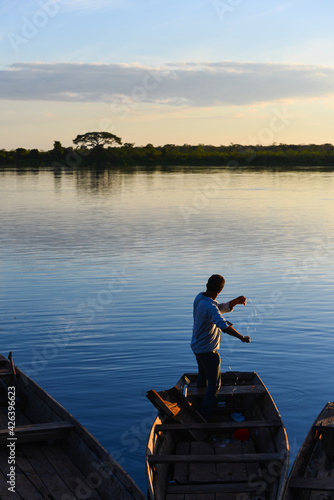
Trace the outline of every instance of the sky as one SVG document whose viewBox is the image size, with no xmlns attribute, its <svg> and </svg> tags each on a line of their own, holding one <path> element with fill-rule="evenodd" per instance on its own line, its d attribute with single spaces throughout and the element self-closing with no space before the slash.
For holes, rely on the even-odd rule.
<svg viewBox="0 0 334 500">
<path fill-rule="evenodd" d="M 134 145 L 197 144 L 227 145 L 232 144 L 321 144 L 334 142 L 334 31 L 332 27 L 334 15 L 334 2 L 329 0 L 170 0 L 0 0 L 0 149 L 33 148 L 48 150 L 53 148 L 54 141 L 60 141 L 64 147 L 73 146 L 73 139 L 79 134 L 92 131 L 107 131 Z"/>
</svg>

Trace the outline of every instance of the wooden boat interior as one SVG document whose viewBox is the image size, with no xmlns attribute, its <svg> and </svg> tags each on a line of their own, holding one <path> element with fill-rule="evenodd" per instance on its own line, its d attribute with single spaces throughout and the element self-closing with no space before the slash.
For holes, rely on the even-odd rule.
<svg viewBox="0 0 334 500">
<path fill-rule="evenodd" d="M 286 433 L 277 409 L 264 385 L 256 373 L 230 373 L 222 374 L 222 383 L 218 400 L 218 406 L 212 414 L 209 421 L 205 421 L 196 410 L 203 395 L 203 390 L 197 390 L 197 374 L 185 374 L 172 390 L 159 392 L 151 391 L 147 396 L 159 410 L 159 414 L 152 428 L 148 443 L 147 454 L 147 472 L 150 498 L 157 500 L 230 500 L 275 499 L 280 496 L 287 473 L 288 447 Z M 162 399 L 168 399 L 166 405 L 171 411 L 165 411 L 162 403 L 157 401 L 156 394 Z M 176 390 L 177 398 L 173 398 Z"/>
<path fill-rule="evenodd" d="M 142 500 L 146 498 L 128 475 L 91 434 L 58 403 L 5 358 L 1 355 L 0 360 L 0 494 L 1 500 L 72 500 L 79 498 L 87 498 L 97 500 L 117 499 L 124 500 L 136 499 Z M 14 443 L 15 494 L 8 489 L 10 449 L 7 447 L 9 442 Z M 15 405 L 15 419 L 11 421 L 8 410 L 10 401 Z M 8 434 L 14 423 L 14 434 Z"/>
<path fill-rule="evenodd" d="M 334 500 L 334 402 L 328 402 L 316 420 L 309 432 L 297 456 L 290 473 L 285 498 L 287 500 Z"/>
</svg>

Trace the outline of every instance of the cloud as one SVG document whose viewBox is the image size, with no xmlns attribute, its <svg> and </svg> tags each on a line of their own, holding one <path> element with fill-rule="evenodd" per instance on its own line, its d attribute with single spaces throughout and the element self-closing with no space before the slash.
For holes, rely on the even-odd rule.
<svg viewBox="0 0 334 500">
<path fill-rule="evenodd" d="M 334 67 L 310 65 L 299 65 L 231 62 L 170 64 L 157 68 L 146 67 L 136 64 L 89 64 L 67 63 L 40 63 L 17 63 L 4 70 L 0 70 L 0 99 L 29 101 L 33 100 L 83 102 L 128 103 L 135 102 L 161 104 L 199 106 L 232 105 L 248 105 L 288 99 L 327 97 L 334 92 Z"/>
<path fill-rule="evenodd" d="M 95 1 L 89 0 L 59 0 L 59 4 L 62 5 L 63 10 L 89 11 L 95 10 L 109 10 L 128 7 L 132 4 L 127 0 L 93 0 Z"/>
</svg>

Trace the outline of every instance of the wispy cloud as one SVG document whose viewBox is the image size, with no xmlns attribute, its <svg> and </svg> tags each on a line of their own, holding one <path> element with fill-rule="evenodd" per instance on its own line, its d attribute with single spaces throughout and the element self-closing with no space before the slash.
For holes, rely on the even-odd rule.
<svg viewBox="0 0 334 500">
<path fill-rule="evenodd" d="M 78 0 L 59 0 L 59 2 L 62 6 L 63 10 L 82 11 L 86 12 L 91 11 L 106 10 L 110 10 L 129 7 L 132 3 L 131 0 Z"/>
<path fill-rule="evenodd" d="M 225 105 L 247 105 L 289 99 L 324 97 L 334 94 L 334 67 L 323 66 L 230 62 L 194 63 L 172 64 L 157 68 L 146 67 L 135 64 L 99 64 L 47 63 L 14 63 L 10 68 L 0 71 L 0 98 L 12 100 L 33 100 L 91 102 L 140 102 L 176 105 L 204 106 Z"/>
</svg>

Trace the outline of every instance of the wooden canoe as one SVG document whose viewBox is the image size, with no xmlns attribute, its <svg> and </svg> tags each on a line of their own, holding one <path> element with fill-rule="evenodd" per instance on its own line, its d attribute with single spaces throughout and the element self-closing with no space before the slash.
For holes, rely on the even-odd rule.
<svg viewBox="0 0 334 500">
<path fill-rule="evenodd" d="M 149 391 L 147 396 L 159 411 L 149 434 L 146 452 L 146 469 L 149 499 L 154 500 L 248 500 L 257 498 L 262 500 L 281 500 L 288 473 L 289 448 L 286 431 L 280 415 L 274 402 L 259 376 L 254 372 L 222 373 L 222 384 L 218 400 L 218 405 L 207 423 L 196 410 L 203 395 L 203 390 L 198 390 L 196 384 L 197 374 L 184 374 L 173 389 L 159 392 Z"/>
<path fill-rule="evenodd" d="M 334 402 L 329 402 L 324 407 L 310 429 L 297 455 L 290 472 L 285 493 L 284 500 L 334 500 Z"/>
<path fill-rule="evenodd" d="M 132 479 L 88 431 L 59 404 L 27 376 L 0 354 L 0 496 L 1 500 L 43 500 L 70 500 L 83 499 L 106 500 L 142 500 L 146 498 Z"/>
</svg>

